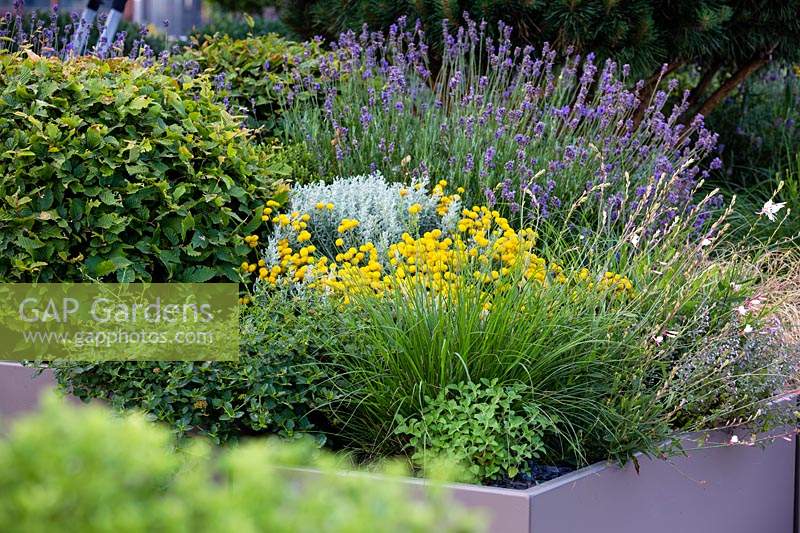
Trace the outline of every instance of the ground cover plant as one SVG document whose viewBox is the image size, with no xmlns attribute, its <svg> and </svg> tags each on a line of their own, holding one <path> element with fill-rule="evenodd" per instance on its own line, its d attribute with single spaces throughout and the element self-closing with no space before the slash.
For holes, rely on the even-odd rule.
<svg viewBox="0 0 800 533">
<path fill-rule="evenodd" d="M 240 318 L 240 359 L 235 362 L 127 362 L 123 363 L 55 362 L 50 364 L 59 383 L 69 393 L 85 401 L 101 398 L 118 410 L 145 410 L 151 418 L 169 425 L 181 436 L 203 434 L 219 444 L 234 441 L 248 435 L 275 434 L 287 438 L 307 436 L 324 443 L 327 427 L 319 410 L 335 398 L 336 393 L 324 368 L 324 357 L 331 350 L 324 348 L 342 335 L 334 309 L 322 301 L 301 299 L 287 290 L 269 295 L 254 295 L 252 304 L 245 307 Z"/>
<path fill-rule="evenodd" d="M 253 442 L 216 454 L 202 441 L 177 449 L 169 431 L 156 425 L 137 413 L 121 417 L 98 405 L 79 409 L 50 397 L 40 413 L 16 422 L 0 436 L 0 488 L 4 496 L 0 504 L 0 529 L 7 532 L 54 530 L 70 532 L 153 531 L 179 532 L 190 531 L 319 531 L 346 532 L 387 531 L 429 531 L 434 528 L 455 532 L 483 531 L 481 518 L 454 505 L 444 493 L 431 488 L 423 498 L 415 497 L 395 478 L 403 472 L 401 465 L 387 465 L 381 470 L 389 476 L 377 486 L 372 480 L 357 476 L 341 476 L 336 472 L 351 468 L 346 462 L 322 453 L 309 443 Z M 301 485 L 285 467 L 312 467 L 321 470 L 321 480 Z"/>
</svg>

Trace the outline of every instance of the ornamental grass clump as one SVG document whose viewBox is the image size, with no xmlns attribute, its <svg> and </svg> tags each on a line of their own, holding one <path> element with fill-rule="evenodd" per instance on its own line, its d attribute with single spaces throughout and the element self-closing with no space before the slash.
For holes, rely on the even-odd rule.
<svg viewBox="0 0 800 533">
<path fill-rule="evenodd" d="M 444 55 L 437 74 L 433 74 L 421 26 L 406 32 L 403 19 L 386 34 L 367 31 L 343 33 L 328 54 L 320 57 L 320 77 L 305 77 L 283 90 L 287 102 L 296 94 L 310 90 L 316 95 L 317 106 L 294 105 L 285 114 L 286 137 L 304 142 L 317 159 L 320 175 L 344 175 L 380 171 L 391 180 L 404 180 L 404 160 L 414 176 L 443 179 L 455 187 L 463 187 L 465 204 L 498 203 L 523 226 L 569 207 L 587 188 L 604 193 L 593 195 L 579 210 L 587 221 L 596 218 L 598 206 L 611 208 L 613 223 L 626 214 L 615 207 L 628 186 L 632 194 L 642 196 L 651 176 L 674 176 L 667 201 L 662 208 L 665 225 L 690 203 L 696 183 L 707 172 L 698 164 L 713 153 L 717 137 L 706 129 L 699 115 L 689 125 L 678 122 L 687 105 L 688 93 L 671 109 L 666 104 L 674 96 L 675 84 L 655 93 L 642 115 L 636 115 L 644 85 L 628 79 L 628 67 L 609 61 L 597 66 L 593 55 L 559 57 L 546 43 L 538 53 L 531 47 L 511 47 L 511 27 L 500 24 L 498 41 L 486 35 L 485 25 L 467 19 L 467 25 L 456 30 L 444 28 Z"/>
</svg>

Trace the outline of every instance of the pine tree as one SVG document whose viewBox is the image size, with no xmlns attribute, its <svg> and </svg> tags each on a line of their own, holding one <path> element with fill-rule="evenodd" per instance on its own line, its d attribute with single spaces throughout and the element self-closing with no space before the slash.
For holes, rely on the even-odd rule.
<svg viewBox="0 0 800 533">
<path fill-rule="evenodd" d="M 440 42 L 442 19 L 453 25 L 463 22 L 463 13 L 468 12 L 472 18 L 489 22 L 491 28 L 499 19 L 513 25 L 515 44 L 540 46 L 546 40 L 562 51 L 571 48 L 580 53 L 595 52 L 600 58 L 612 57 L 621 63 L 630 63 L 634 75 L 647 80 L 646 91 L 653 91 L 663 74 L 662 65 L 666 65 L 667 74 L 688 65 L 699 67 L 701 74 L 692 92 L 693 112 L 708 113 L 750 75 L 770 61 L 800 61 L 800 0 L 406 0 L 284 0 L 279 11 L 284 21 L 298 33 L 309 38 L 318 34 L 330 40 L 346 29 L 359 30 L 365 22 L 371 29 L 386 29 L 402 15 L 407 16 L 409 26 L 419 18 L 433 46 Z"/>
</svg>

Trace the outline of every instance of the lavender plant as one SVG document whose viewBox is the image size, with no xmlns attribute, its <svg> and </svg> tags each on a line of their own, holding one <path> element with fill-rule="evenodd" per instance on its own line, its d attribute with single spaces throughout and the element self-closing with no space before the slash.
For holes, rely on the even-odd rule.
<svg viewBox="0 0 800 533">
<path fill-rule="evenodd" d="M 45 57 L 69 57 L 74 55 L 72 36 L 81 26 L 80 14 L 76 12 L 68 13 L 61 10 L 58 4 L 53 4 L 49 10 L 34 10 L 26 11 L 24 0 L 15 0 L 11 11 L 6 12 L 0 16 L 0 53 L 4 53 L 27 50 Z M 147 27 L 122 20 L 119 30 L 104 57 L 112 58 L 126 56 L 133 58 L 140 58 L 151 63 L 171 55 L 166 36 L 152 33 Z M 84 53 L 94 55 L 105 21 L 105 14 L 100 14 L 88 28 L 82 28 L 88 35 L 88 44 Z"/>
<path fill-rule="evenodd" d="M 402 18 L 386 35 L 368 31 L 343 33 L 320 63 L 321 78 L 296 77 L 296 83 L 282 89 L 288 104 L 298 91 L 315 90 L 318 106 L 295 105 L 286 113 L 285 130 L 287 137 L 303 140 L 316 156 L 320 175 L 344 175 L 380 171 L 391 180 L 402 181 L 401 162 L 410 157 L 413 176 L 444 180 L 465 189 L 465 204 L 499 203 L 523 224 L 546 218 L 590 189 L 603 190 L 581 208 L 585 211 L 601 202 L 613 208 L 626 187 L 643 198 L 649 178 L 679 174 L 672 182 L 668 203 L 662 206 L 664 224 L 692 202 L 692 191 L 707 172 L 699 163 L 713 154 L 717 140 L 699 116 L 686 126 L 677 120 L 686 111 L 688 94 L 673 109 L 666 108 L 676 84 L 655 93 L 641 118 L 635 115 L 644 82 L 630 89 L 629 67 L 610 61 L 598 66 L 593 55 L 559 57 L 546 43 L 538 53 L 531 47 L 511 47 L 511 27 L 500 23 L 498 42 L 486 34 L 486 26 L 467 18 L 467 27 L 444 28 L 443 61 L 435 77 L 432 73 L 422 28 L 402 32 L 405 22 Z M 613 219 L 625 214 L 618 209 L 610 209 Z M 721 163 L 715 158 L 710 165 L 714 169 Z"/>
</svg>

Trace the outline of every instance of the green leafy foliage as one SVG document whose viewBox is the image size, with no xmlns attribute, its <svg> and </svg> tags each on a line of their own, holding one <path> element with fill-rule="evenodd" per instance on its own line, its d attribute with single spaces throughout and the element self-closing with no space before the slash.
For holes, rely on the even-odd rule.
<svg viewBox="0 0 800 533">
<path fill-rule="evenodd" d="M 454 506 L 443 491 L 424 490 L 424 498 L 412 498 L 410 486 L 389 477 L 376 482 L 374 477 L 338 474 L 349 465 L 315 449 L 310 443 L 256 442 L 214 454 L 199 440 L 177 451 L 169 432 L 137 414 L 119 417 L 98 406 L 78 408 L 49 397 L 40 413 L 17 422 L 0 443 L 0 530 L 9 533 L 38 531 L 85 532 L 115 532 L 320 531 L 357 533 L 374 531 L 401 532 L 467 532 L 483 530 L 475 515 Z M 285 468 L 303 466 L 320 470 L 318 475 L 304 474 Z M 398 468 L 387 467 L 384 471 L 393 474 L 402 473 Z"/>
<path fill-rule="evenodd" d="M 544 450 L 544 435 L 552 426 L 551 421 L 542 414 L 535 404 L 525 400 L 524 392 L 527 387 L 523 384 L 500 386 L 497 379 L 489 380 L 483 379 L 480 384 L 471 382 L 448 385 L 434 398 L 426 397 L 419 417 L 411 417 L 402 421 L 394 431 L 399 434 L 410 436 L 408 447 L 413 451 L 412 460 L 423 466 L 433 457 L 445 457 L 467 466 L 472 480 L 493 480 L 503 477 L 513 478 L 526 466 L 528 461 L 539 457 Z"/>
<path fill-rule="evenodd" d="M 793 156 L 792 149 L 800 144 L 800 68 L 796 73 L 789 65 L 770 69 L 750 79 L 734 94 L 721 104 L 720 108 L 708 118 L 707 122 L 724 140 L 723 160 L 725 164 L 723 180 L 731 185 L 751 188 L 765 181 L 771 182 L 774 177 L 785 170 L 787 155 Z M 773 190 L 762 191 L 767 199 L 774 190 L 775 183 L 771 183 Z"/>
<path fill-rule="evenodd" d="M 233 39 L 242 39 L 267 35 L 273 33 L 288 38 L 298 37 L 283 22 L 277 19 L 255 16 L 244 15 L 236 13 L 225 13 L 215 15 L 203 26 L 193 29 L 190 38 L 201 44 L 217 34 L 227 36 Z"/>
<path fill-rule="evenodd" d="M 151 417 L 170 425 L 180 434 L 201 432 L 219 443 L 256 433 L 273 433 L 288 437 L 319 430 L 315 423 L 320 418 L 314 411 L 333 400 L 334 393 L 319 362 L 327 344 L 336 341 L 338 324 L 335 311 L 321 299 L 306 300 L 293 297 L 287 290 L 273 294 L 256 296 L 252 304 L 243 308 L 240 329 L 240 358 L 238 362 L 156 362 L 54 363 L 56 376 L 62 388 L 81 399 L 104 398 L 115 408 L 144 410 Z"/>
<path fill-rule="evenodd" d="M 278 124 L 282 105 L 293 82 L 289 71 L 295 69 L 303 76 L 313 73 L 320 50 L 318 43 L 294 43 L 274 34 L 237 39 L 221 34 L 211 38 L 206 38 L 199 46 L 187 49 L 182 58 L 183 62 L 195 60 L 209 77 L 214 78 L 219 90 L 219 97 L 228 97 L 230 110 L 236 114 L 248 116 L 249 126 L 262 128 L 262 133 L 266 135 L 273 133 Z M 300 99 L 304 98 L 302 93 L 293 97 Z"/>
<path fill-rule="evenodd" d="M 0 279 L 7 281 L 75 281 L 87 279 L 203 282 L 218 279 L 238 280 L 238 259 L 247 248 L 240 238 L 261 222 L 254 214 L 274 195 L 280 180 L 292 173 L 285 161 L 276 161 L 277 145 L 265 149 L 252 143 L 247 131 L 213 101 L 213 93 L 203 78 L 182 82 L 127 60 L 102 61 L 90 58 L 67 62 L 34 56 L 6 55 L 0 57 L 0 211 Z"/>
<path fill-rule="evenodd" d="M 276 4 L 276 0 L 210 0 L 210 2 L 213 6 L 217 7 L 226 12 L 230 12 L 251 13 L 255 14 L 263 11 L 266 7 L 270 7 Z"/>
</svg>

